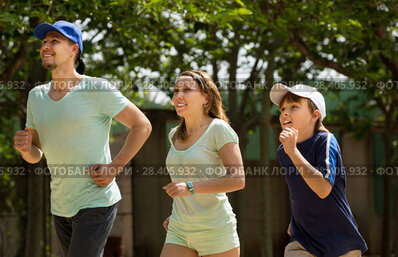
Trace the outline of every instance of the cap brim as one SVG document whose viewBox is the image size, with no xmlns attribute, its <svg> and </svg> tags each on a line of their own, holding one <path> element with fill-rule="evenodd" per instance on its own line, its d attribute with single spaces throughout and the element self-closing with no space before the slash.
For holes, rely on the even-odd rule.
<svg viewBox="0 0 398 257">
<path fill-rule="evenodd" d="M 34 35 L 41 40 L 43 40 L 47 32 L 51 31 L 55 31 L 60 33 L 63 34 L 63 32 L 62 32 L 52 25 L 47 23 L 43 23 L 39 25 L 34 29 Z"/>
<path fill-rule="evenodd" d="M 279 106 L 280 103 L 285 94 L 289 92 L 290 91 L 288 87 L 282 84 L 278 83 L 272 86 L 274 87 L 271 88 L 270 97 L 271 101 L 276 105 Z"/>
</svg>

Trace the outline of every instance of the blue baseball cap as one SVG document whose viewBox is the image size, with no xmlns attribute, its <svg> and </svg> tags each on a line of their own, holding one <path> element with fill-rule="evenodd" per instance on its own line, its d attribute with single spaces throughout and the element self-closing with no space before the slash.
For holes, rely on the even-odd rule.
<svg viewBox="0 0 398 257">
<path fill-rule="evenodd" d="M 80 30 L 73 24 L 69 22 L 61 20 L 57 22 L 52 25 L 47 23 L 42 23 L 37 26 L 34 30 L 34 35 L 41 40 L 43 40 L 47 32 L 51 31 L 55 31 L 60 33 L 77 44 L 78 44 L 80 52 L 83 53 L 83 47 L 82 34 Z"/>
</svg>

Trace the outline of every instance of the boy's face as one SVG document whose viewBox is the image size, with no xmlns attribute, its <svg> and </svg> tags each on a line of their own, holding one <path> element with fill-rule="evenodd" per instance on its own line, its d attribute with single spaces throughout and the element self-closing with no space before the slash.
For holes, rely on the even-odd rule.
<svg viewBox="0 0 398 257">
<path fill-rule="evenodd" d="M 291 102 L 285 101 L 279 106 L 280 114 L 279 120 L 283 130 L 288 127 L 297 129 L 301 134 L 305 134 L 302 132 L 307 132 L 314 131 L 315 126 L 316 122 L 316 116 L 311 111 L 309 107 L 306 99 L 301 98 L 301 102 Z"/>
</svg>

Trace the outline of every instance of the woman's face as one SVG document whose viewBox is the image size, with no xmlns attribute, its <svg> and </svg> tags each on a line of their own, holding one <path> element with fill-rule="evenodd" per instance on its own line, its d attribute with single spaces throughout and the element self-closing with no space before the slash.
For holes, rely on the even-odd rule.
<svg viewBox="0 0 398 257">
<path fill-rule="evenodd" d="M 204 113 L 204 106 L 208 101 L 205 96 L 201 91 L 198 84 L 192 77 L 188 76 L 181 76 L 178 80 L 174 88 L 174 93 L 172 101 L 175 106 L 176 111 L 178 115 L 185 118 L 193 115 L 195 116 L 199 113 Z"/>
</svg>

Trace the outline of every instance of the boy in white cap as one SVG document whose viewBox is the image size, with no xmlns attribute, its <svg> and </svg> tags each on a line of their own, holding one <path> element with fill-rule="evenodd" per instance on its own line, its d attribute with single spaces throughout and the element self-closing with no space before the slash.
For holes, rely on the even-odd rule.
<svg viewBox="0 0 398 257">
<path fill-rule="evenodd" d="M 82 33 L 74 24 L 64 21 L 59 21 L 53 24 L 42 23 L 35 28 L 34 35 L 43 41 L 40 53 L 43 67 L 51 71 L 52 79 L 50 83 L 35 87 L 29 92 L 25 130 L 17 132 L 14 141 L 15 148 L 20 151 L 22 156 L 27 162 L 34 163 L 39 162 L 44 152 L 51 175 L 51 211 L 54 217 L 54 224 L 62 257 L 102 257 L 104 247 L 116 216 L 118 202 L 122 197 L 114 178 L 138 151 L 149 136 L 151 129 L 150 123 L 143 113 L 106 80 L 85 76 L 80 56 L 83 51 Z M 124 147 L 112 161 L 109 146 L 109 134 L 112 118 L 130 128 Z M 79 60 L 80 73 L 76 71 L 75 64 Z"/>
<path fill-rule="evenodd" d="M 285 249 L 285 256 L 289 257 L 312 256 L 328 257 L 347 256 L 359 256 L 367 250 L 367 246 L 359 232 L 347 200 L 345 191 L 346 179 L 339 146 L 335 137 L 323 126 L 322 121 L 326 115 L 326 110 L 324 98 L 315 88 L 304 85 L 297 85 L 290 87 L 280 84 L 276 84 L 272 87 L 270 95 L 271 101 L 279 107 L 280 113 L 280 123 L 283 130 L 280 134 L 279 139 L 282 144 L 279 146 L 277 154 L 279 161 L 286 173 L 285 177 L 289 188 L 292 216 L 288 230 L 291 240 Z"/>
</svg>

